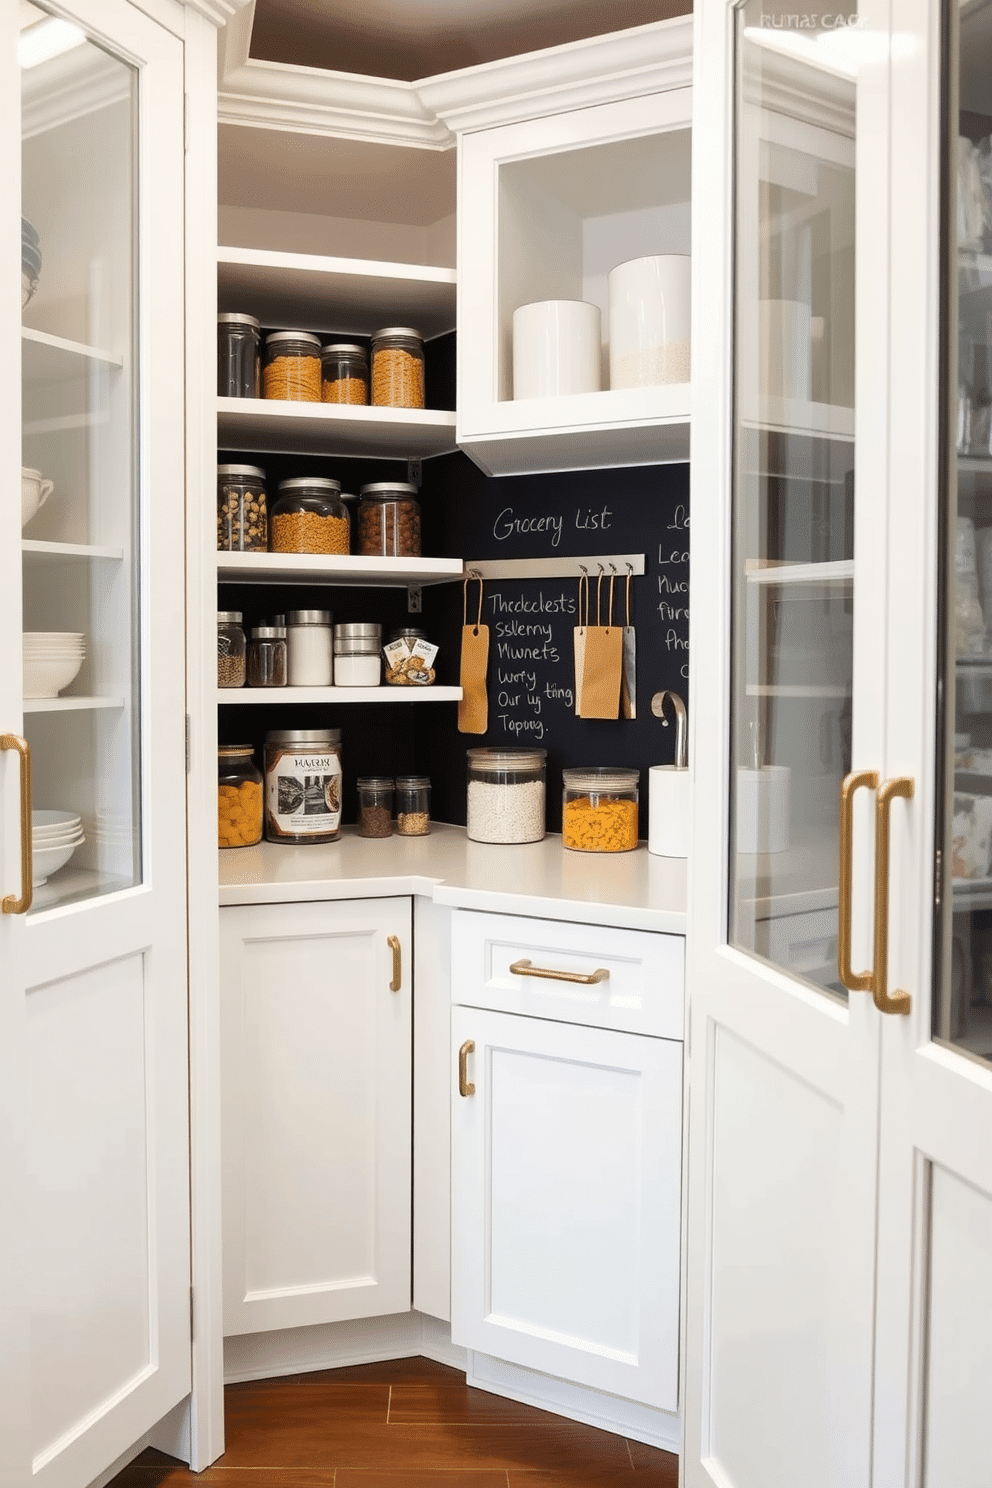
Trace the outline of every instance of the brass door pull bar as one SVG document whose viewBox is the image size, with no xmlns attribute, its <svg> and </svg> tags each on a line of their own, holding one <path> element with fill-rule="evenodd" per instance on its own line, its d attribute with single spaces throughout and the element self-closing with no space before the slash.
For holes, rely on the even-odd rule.
<svg viewBox="0 0 992 1488">
<path fill-rule="evenodd" d="M 887 986 L 890 832 L 890 802 L 897 797 L 911 799 L 914 794 L 914 781 L 907 777 L 895 777 L 884 782 L 878 789 L 876 804 L 875 922 L 874 931 L 874 961 L 872 988 L 875 1005 L 882 1013 L 908 1014 L 911 1007 L 911 995 L 898 989 L 888 993 Z"/>
<path fill-rule="evenodd" d="M 399 992 L 402 979 L 402 958 L 400 940 L 395 936 L 390 934 L 387 938 L 387 945 L 392 952 L 392 978 L 389 985 L 392 992 Z"/>
<path fill-rule="evenodd" d="M 467 1077 L 469 1055 L 475 1052 L 475 1040 L 469 1039 L 462 1044 L 459 1050 L 459 1094 L 463 1097 L 474 1096 L 476 1088 L 474 1082 L 470 1082 Z"/>
<path fill-rule="evenodd" d="M 878 784 L 877 771 L 861 771 L 848 774 L 842 783 L 840 801 L 839 905 L 838 926 L 838 972 L 842 984 L 852 991 L 872 991 L 873 980 L 871 971 L 854 973 L 851 962 L 851 935 L 853 876 L 853 798 L 860 788 L 876 789 Z"/>
<path fill-rule="evenodd" d="M 0 738 L 0 751 L 14 750 L 19 755 L 20 798 L 21 896 L 6 895 L 0 904 L 3 914 L 24 914 L 30 909 L 33 899 L 32 828 L 31 803 L 32 793 L 30 748 L 26 740 L 14 734 L 2 734 Z"/>
<path fill-rule="evenodd" d="M 534 967 L 529 959 L 521 959 L 511 964 L 509 970 L 511 974 L 530 977 L 558 980 L 581 985 L 592 985 L 608 980 L 610 973 L 608 969 L 600 968 L 587 974 Z"/>
</svg>

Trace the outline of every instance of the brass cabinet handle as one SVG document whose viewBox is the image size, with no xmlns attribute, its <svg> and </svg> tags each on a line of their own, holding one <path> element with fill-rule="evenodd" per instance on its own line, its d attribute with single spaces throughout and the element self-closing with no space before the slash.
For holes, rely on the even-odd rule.
<svg viewBox="0 0 992 1488">
<path fill-rule="evenodd" d="M 910 993 L 899 990 L 887 991 L 888 966 L 887 961 L 888 939 L 889 879 L 890 835 L 889 828 L 890 802 L 897 797 L 911 799 L 914 794 L 914 781 L 907 777 L 895 777 L 884 782 L 878 789 L 876 807 L 875 917 L 874 936 L 874 961 L 872 988 L 875 1005 L 882 1013 L 908 1014 L 912 1005 Z"/>
<path fill-rule="evenodd" d="M 401 946 L 398 937 L 391 935 L 387 937 L 387 945 L 392 952 L 392 979 L 389 984 L 391 992 L 399 992 L 402 979 L 402 965 Z"/>
<path fill-rule="evenodd" d="M 461 1046 L 459 1050 L 459 1094 L 463 1097 L 468 1097 L 475 1094 L 475 1084 L 467 1079 L 468 1056 L 475 1051 L 475 1041 L 469 1038 Z"/>
<path fill-rule="evenodd" d="M 838 972 L 842 984 L 852 991 L 871 991 L 873 982 L 871 971 L 855 973 L 851 965 L 851 922 L 853 866 L 853 797 L 860 788 L 876 789 L 878 784 L 877 771 L 861 771 L 848 774 L 842 783 L 840 802 L 840 841 L 838 939 Z"/>
<path fill-rule="evenodd" d="M 534 967 L 529 959 L 521 959 L 511 964 L 509 970 L 512 975 L 559 980 L 582 985 L 593 985 L 609 979 L 610 973 L 608 969 L 600 968 L 588 974 Z"/>
<path fill-rule="evenodd" d="M 30 909 L 33 899 L 32 825 L 31 806 L 32 793 L 30 748 L 26 740 L 14 734 L 2 734 L 0 738 L 0 751 L 15 750 L 19 757 L 20 792 L 21 880 L 21 896 L 8 895 L 3 898 L 1 906 L 3 914 L 22 914 Z"/>
</svg>

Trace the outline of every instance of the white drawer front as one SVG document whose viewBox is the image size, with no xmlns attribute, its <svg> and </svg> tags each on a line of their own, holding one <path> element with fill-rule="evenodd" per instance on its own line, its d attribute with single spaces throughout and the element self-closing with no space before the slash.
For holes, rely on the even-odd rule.
<svg viewBox="0 0 992 1488">
<path fill-rule="evenodd" d="M 452 916 L 452 1000 L 457 1004 L 680 1040 L 683 1036 L 684 942 L 681 936 L 458 910 Z M 587 983 L 564 980 L 562 973 L 589 977 L 606 972 Z M 553 973 L 549 976 L 535 976 L 536 971 Z"/>
</svg>

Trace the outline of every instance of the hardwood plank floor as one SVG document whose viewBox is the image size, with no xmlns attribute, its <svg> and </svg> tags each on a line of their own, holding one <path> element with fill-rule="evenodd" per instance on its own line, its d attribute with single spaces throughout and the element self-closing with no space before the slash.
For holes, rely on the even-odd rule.
<svg viewBox="0 0 992 1488">
<path fill-rule="evenodd" d="M 407 1359 L 228 1386 L 225 1395 L 226 1454 L 199 1476 L 159 1452 L 147 1451 L 113 1480 L 109 1488 L 571 1488 L 678 1488 L 677 1456 L 468 1387 L 461 1373 L 424 1359 Z"/>
</svg>

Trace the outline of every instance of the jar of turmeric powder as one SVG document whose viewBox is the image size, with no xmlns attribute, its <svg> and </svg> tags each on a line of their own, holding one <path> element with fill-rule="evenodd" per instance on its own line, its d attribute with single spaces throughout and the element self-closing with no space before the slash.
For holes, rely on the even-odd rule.
<svg viewBox="0 0 992 1488">
<path fill-rule="evenodd" d="M 591 767 L 563 769 L 563 801 L 562 828 L 563 846 L 571 850 L 595 852 L 620 852 L 634 850 L 638 842 L 639 770 L 621 767 Z"/>
<path fill-rule="evenodd" d="M 262 775 L 253 763 L 253 746 L 240 744 L 218 746 L 219 779 L 218 790 L 218 841 L 220 849 L 256 844 L 262 839 Z"/>
</svg>

